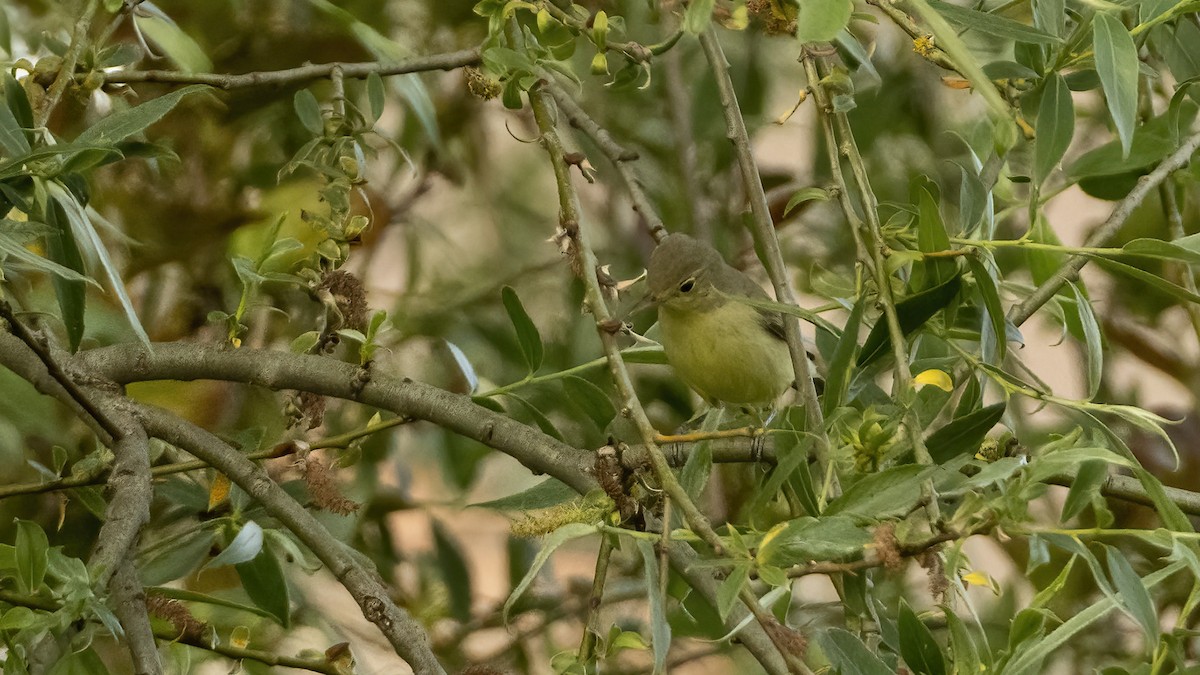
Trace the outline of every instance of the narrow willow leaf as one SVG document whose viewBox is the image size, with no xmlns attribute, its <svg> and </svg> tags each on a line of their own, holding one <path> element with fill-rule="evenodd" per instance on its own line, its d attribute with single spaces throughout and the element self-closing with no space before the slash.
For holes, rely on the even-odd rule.
<svg viewBox="0 0 1200 675">
<path fill-rule="evenodd" d="M 833 628 L 818 634 L 817 640 L 830 663 L 843 675 L 892 675 L 895 671 L 887 665 L 853 633 L 839 628 Z"/>
<path fill-rule="evenodd" d="M 530 415 L 539 429 L 544 433 L 560 441 L 565 440 L 561 433 L 543 412 L 535 406 L 523 398 L 514 394 L 509 393 L 505 395 L 511 400 L 517 401 Z"/>
<path fill-rule="evenodd" d="M 595 525 L 579 523 L 569 523 L 551 533 L 546 537 L 542 548 L 538 553 L 526 574 L 508 597 L 503 607 L 502 616 L 503 622 L 507 624 L 510 610 L 532 583 L 542 568 L 556 549 L 570 540 L 595 533 L 597 529 Z"/>
<path fill-rule="evenodd" d="M 77 243 L 100 263 L 101 268 L 108 279 L 109 285 L 135 334 L 145 347 L 150 348 L 150 341 L 134 309 L 116 265 L 109 255 L 95 228 L 82 207 L 72 194 L 57 182 L 51 180 L 47 185 L 47 190 L 53 200 L 61 206 Z"/>
<path fill-rule="evenodd" d="M 79 144 L 112 145 L 144 130 L 152 124 L 158 121 L 174 108 L 184 97 L 210 89 L 204 85 L 191 85 L 174 91 L 131 108 L 114 113 L 102 119 L 82 132 L 73 142 Z"/>
<path fill-rule="evenodd" d="M 952 301 L 961 287 L 961 276 L 954 276 L 947 282 L 903 299 L 895 304 L 902 335 L 907 336 L 919 328 Z M 891 338 L 885 318 L 881 316 L 872 329 L 863 345 L 856 364 L 861 367 L 889 353 L 891 346 Z"/>
<path fill-rule="evenodd" d="M 370 111 L 373 119 L 377 120 L 383 115 L 385 104 L 385 92 L 383 80 L 378 73 L 372 72 L 368 76 L 366 81 Z"/>
<path fill-rule="evenodd" d="M 270 619 L 276 618 L 273 614 L 257 606 L 236 601 L 226 598 L 186 589 L 147 584 L 145 589 L 148 595 L 159 596 L 178 600 L 227 608 L 260 616 Z"/>
<path fill-rule="evenodd" d="M 858 346 L 858 334 L 866 304 L 865 294 L 855 304 L 848 318 L 829 364 L 825 387 L 821 398 L 823 413 L 827 418 L 844 402 L 853 373 L 855 352 Z"/>
<path fill-rule="evenodd" d="M 471 616 L 472 588 L 472 580 L 458 543 L 448 534 L 439 520 L 435 518 L 433 522 L 433 530 L 438 571 L 447 587 L 450 598 L 450 615 L 457 620 L 464 622 L 469 621 Z"/>
<path fill-rule="evenodd" d="M 937 0 L 928 0 L 931 7 L 951 22 L 965 28 L 975 30 L 988 35 L 1018 42 L 1038 44 L 1053 44 L 1060 42 L 1058 38 L 1043 31 L 996 14 L 970 9 Z"/>
<path fill-rule="evenodd" d="M 639 538 L 635 542 L 643 560 L 643 575 L 646 581 L 650 612 L 651 640 L 653 655 L 653 674 L 658 675 L 666 672 L 666 663 L 672 635 L 664 603 L 665 589 L 660 588 L 659 560 L 653 544 L 647 540 Z"/>
<path fill-rule="evenodd" d="M 0 229 L 0 252 L 38 271 L 56 275 L 64 280 L 88 283 L 98 286 L 94 281 L 74 270 L 43 257 L 36 255 L 14 238 Z M 0 228 L 5 226 L 12 221 L 0 220 Z"/>
<path fill-rule="evenodd" d="M 574 376 L 567 376 L 561 380 L 570 400 L 578 405 L 587 416 L 592 419 L 600 430 L 605 430 L 616 414 L 616 409 L 608 395 L 596 385 L 584 379 Z"/>
<path fill-rule="evenodd" d="M 917 226 L 918 248 L 924 254 L 950 250 L 950 240 L 933 190 L 937 188 L 928 177 L 921 177 L 916 187 L 918 222 Z M 957 264 L 952 258 L 926 258 L 922 264 L 925 271 L 926 285 L 918 290 L 941 285 L 953 278 L 957 272 Z"/>
<path fill-rule="evenodd" d="M 45 213 L 47 224 L 54 228 L 54 233 L 46 236 L 47 252 L 51 260 L 62 266 L 82 274 L 86 269 L 70 224 L 61 206 L 54 200 L 48 200 Z M 67 335 L 69 349 L 73 352 L 77 350 L 84 332 L 85 318 L 86 288 L 84 282 L 55 276 L 52 280 Z"/>
<path fill-rule="evenodd" d="M 1091 401 L 1097 394 L 1102 380 L 1104 367 L 1103 342 L 1099 325 L 1090 302 L 1075 284 L 1068 283 L 1075 297 L 1079 318 L 1085 338 L 1085 347 L 1087 355 L 1087 370 L 1088 392 L 1087 398 Z"/>
<path fill-rule="evenodd" d="M 1200 303 L 1200 296 L 1158 276 L 1135 267 L 1113 260 L 1089 254 L 1085 254 L 1094 259 L 1100 266 L 1110 270 L 1130 277 L 1179 300 L 1187 302 Z"/>
<path fill-rule="evenodd" d="M 252 560 L 263 550 L 263 530 L 259 524 L 252 520 L 246 522 L 235 537 L 225 549 L 205 565 L 204 569 L 214 568 L 226 565 L 234 565 Z"/>
<path fill-rule="evenodd" d="M 1159 627 L 1158 614 L 1148 590 L 1121 551 L 1109 545 L 1104 545 L 1107 555 L 1107 561 L 1112 578 L 1127 613 L 1139 623 L 1150 643 L 1157 643 L 1159 636 Z"/>
<path fill-rule="evenodd" d="M 538 329 L 529 316 L 514 289 L 509 286 L 504 286 L 501 293 L 504 306 L 516 332 L 520 349 L 531 374 L 537 371 L 542 364 L 544 353 L 543 344 Z"/>
<path fill-rule="evenodd" d="M 214 66 L 198 43 L 173 21 L 163 15 L 147 15 L 135 12 L 134 17 L 138 29 L 164 53 L 184 73 L 211 72 Z"/>
<path fill-rule="evenodd" d="M 806 0 L 801 2 L 796 21 L 796 37 L 802 43 L 833 41 L 848 25 L 853 9 L 852 0 Z"/>
<path fill-rule="evenodd" d="M 1128 156 L 1132 143 L 1137 111 L 1137 88 L 1139 63 L 1136 46 L 1128 31 L 1117 17 L 1106 13 L 1097 13 L 1093 21 L 1093 44 L 1096 65 L 1109 110 L 1121 141 L 1124 156 Z"/>
<path fill-rule="evenodd" d="M 293 97 L 293 106 L 298 118 L 306 129 L 315 136 L 322 136 L 324 132 L 324 123 L 319 104 L 312 92 L 307 89 L 301 89 Z"/>
<path fill-rule="evenodd" d="M 995 340 L 995 363 L 999 364 L 1004 361 L 1007 350 L 1007 339 L 1005 321 L 1005 315 L 995 280 L 985 262 L 974 256 L 968 256 L 967 261 L 981 299 L 985 315 L 985 322 L 990 329 Z"/>
<path fill-rule="evenodd" d="M 1062 508 L 1060 519 L 1064 523 L 1081 513 L 1085 508 L 1099 492 L 1100 488 L 1108 476 L 1108 463 L 1101 460 L 1088 460 L 1079 464 L 1076 474 Z"/>
<path fill-rule="evenodd" d="M 821 518 L 843 514 L 873 519 L 882 519 L 892 515 L 902 515 L 920 499 L 919 483 L 937 468 L 909 464 L 892 467 L 866 476 L 852 485 L 839 497 L 828 505 Z"/>
<path fill-rule="evenodd" d="M 0 148 L 3 152 L 3 156 L 9 159 L 23 155 L 31 150 L 29 144 L 21 125 L 11 109 L 12 103 L 6 105 L 0 105 Z"/>
<path fill-rule="evenodd" d="M 48 538 L 43 529 L 35 522 L 18 519 L 16 525 L 15 549 L 14 553 L 17 584 L 22 593 L 33 594 L 38 592 L 45 578 L 48 567 L 49 545 Z"/>
<path fill-rule="evenodd" d="M 986 669 L 974 640 L 965 624 L 949 605 L 942 605 L 950 635 L 950 651 L 953 661 L 952 665 L 954 673 L 963 673 L 972 672 L 979 669 Z"/>
<path fill-rule="evenodd" d="M 251 560 L 235 564 L 234 567 L 244 589 L 251 600 L 284 628 L 290 627 L 290 599 L 287 581 L 278 557 L 264 546 Z"/>
<path fill-rule="evenodd" d="M 975 411 L 952 421 L 933 433 L 925 440 L 925 444 L 934 462 L 938 464 L 942 464 L 960 455 L 975 452 L 986 435 L 1003 416 L 1006 406 L 1003 401 Z"/>
<path fill-rule="evenodd" d="M 1038 111 L 1034 159 L 1034 183 L 1040 186 L 1060 162 L 1071 142 L 1074 130 L 1074 108 L 1071 93 L 1061 75 L 1054 72 L 1046 81 Z"/>
<path fill-rule="evenodd" d="M 751 564 L 747 562 L 735 565 L 726 578 L 722 581 L 717 590 L 717 610 L 722 621 L 726 620 L 733 607 L 737 602 L 740 591 L 746 584 L 749 578 Z"/>
<path fill-rule="evenodd" d="M 1200 266 L 1200 235 L 1190 235 L 1171 242 L 1148 238 L 1139 238 L 1128 242 L 1120 249 L 1124 252 L 1142 257 L 1146 257 L 1177 261 Z"/>
<path fill-rule="evenodd" d="M 844 561 L 861 558 L 865 546 L 872 541 L 872 535 L 857 524 L 852 517 L 839 515 L 824 515 L 819 519 L 806 516 L 778 524 L 763 537 L 756 554 L 756 562 L 761 565 L 786 567 L 815 560 Z"/>
<path fill-rule="evenodd" d="M 811 201 L 829 201 L 830 197 L 829 193 L 825 188 L 811 187 L 807 187 L 799 190 L 789 199 L 784 209 L 784 215 L 786 216 L 798 205 Z"/>
<path fill-rule="evenodd" d="M 497 499 L 468 505 L 470 507 L 485 508 L 501 511 L 522 511 L 545 508 L 557 505 L 580 496 L 573 488 L 554 478 L 549 478 L 521 492 Z"/>
<path fill-rule="evenodd" d="M 946 675 L 946 662 L 939 646 L 928 627 L 920 619 L 904 599 L 900 601 L 899 624 L 900 650 L 904 661 L 914 673 L 925 675 Z"/>
</svg>

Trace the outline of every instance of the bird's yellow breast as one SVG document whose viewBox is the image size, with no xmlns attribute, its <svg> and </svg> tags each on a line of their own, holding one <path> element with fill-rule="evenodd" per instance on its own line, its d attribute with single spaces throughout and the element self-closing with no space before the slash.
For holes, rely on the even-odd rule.
<svg viewBox="0 0 1200 675">
<path fill-rule="evenodd" d="M 765 405 L 771 403 L 784 392 L 794 379 L 787 345 L 767 331 L 754 308 L 737 302 L 726 302 L 707 311 L 680 311 L 666 305 L 660 306 L 659 315 L 662 343 L 668 360 L 682 379 L 711 403 L 717 401 L 733 404 Z"/>
</svg>

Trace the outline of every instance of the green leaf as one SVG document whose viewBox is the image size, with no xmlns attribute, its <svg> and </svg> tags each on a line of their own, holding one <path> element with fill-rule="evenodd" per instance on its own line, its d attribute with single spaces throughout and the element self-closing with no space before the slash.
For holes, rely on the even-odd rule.
<svg viewBox="0 0 1200 675">
<path fill-rule="evenodd" d="M 1137 112 L 1139 61 L 1135 44 L 1128 31 L 1117 17 L 1106 13 L 1097 13 L 1093 20 L 1093 43 L 1096 65 L 1108 106 L 1122 144 L 1123 157 L 1128 156 L 1132 144 Z"/>
<path fill-rule="evenodd" d="M 92 257 L 99 261 L 101 268 L 108 279 L 110 288 L 114 294 L 131 328 L 145 347 L 150 348 L 150 340 L 144 329 L 128 295 L 122 278 L 88 215 L 72 193 L 56 181 L 48 181 L 46 185 L 48 194 L 62 209 L 77 244 Z"/>
<path fill-rule="evenodd" d="M 683 27 L 689 33 L 698 35 L 706 30 L 711 22 L 711 15 L 715 4 L 715 0 L 694 0 L 687 5 L 683 21 Z"/>
<path fill-rule="evenodd" d="M 263 532 L 261 526 L 253 520 L 245 522 L 234 538 L 224 550 L 205 565 L 203 569 L 208 569 L 228 565 L 234 565 L 250 561 L 259 555 L 263 550 Z"/>
<path fill-rule="evenodd" d="M 801 43 L 824 42 L 832 41 L 847 27 L 853 11 L 853 3 L 849 0 L 803 0 L 800 5 L 796 21 L 796 36 Z"/>
<path fill-rule="evenodd" d="M 858 343 L 858 335 L 862 317 L 866 306 L 866 296 L 864 295 L 857 300 L 850 313 L 829 363 L 825 386 L 821 399 L 823 415 L 828 418 L 845 400 L 854 371 L 854 358 Z"/>
<path fill-rule="evenodd" d="M 18 519 L 16 523 L 15 558 L 18 590 L 27 595 L 37 593 L 42 585 L 46 575 L 48 565 L 49 543 L 47 536 L 40 526 L 35 522 Z"/>
<path fill-rule="evenodd" d="M 244 589 L 254 604 L 269 614 L 285 629 L 290 625 L 290 601 L 288 585 L 278 558 L 266 547 L 261 547 L 258 552 L 251 560 L 237 563 L 234 567 Z"/>
<path fill-rule="evenodd" d="M 439 520 L 435 518 L 433 522 L 433 530 L 436 554 L 437 569 L 446 586 L 450 601 L 450 615 L 457 620 L 464 623 L 470 620 L 471 616 L 472 588 L 471 577 L 457 542 L 447 533 Z"/>
<path fill-rule="evenodd" d="M 0 150 L 3 150 L 3 156 L 7 158 L 19 157 L 29 152 L 30 146 L 23 129 L 12 109 L 15 104 L 11 99 L 11 95 L 6 87 L 6 92 L 7 105 L 0 105 Z M 12 77 L 6 73 L 4 77 Z M 25 92 L 18 92 L 23 96 Z"/>
<path fill-rule="evenodd" d="M 928 177 L 922 176 L 915 180 L 914 188 L 917 204 L 917 231 L 918 249 L 923 253 L 932 253 L 949 250 L 950 244 L 949 237 L 935 196 L 936 186 Z M 925 258 L 921 266 L 924 271 L 924 282 L 921 286 L 913 285 L 914 289 L 921 290 L 941 285 L 955 277 L 958 268 L 956 262 L 951 258 Z"/>
<path fill-rule="evenodd" d="M 204 604 L 231 609 L 270 619 L 276 619 L 275 615 L 257 606 L 234 601 L 224 597 L 220 597 L 186 589 L 164 586 L 153 586 L 145 585 L 147 595 L 159 596 L 188 602 Z"/>
<path fill-rule="evenodd" d="M 901 656 L 912 671 L 924 675 L 946 675 L 946 663 L 940 648 L 929 629 L 918 617 L 905 600 L 901 599 L 898 623 Z"/>
<path fill-rule="evenodd" d="M 553 532 L 546 537 L 543 546 L 532 563 L 530 568 L 517 586 L 508 597 L 504 605 L 502 613 L 503 622 L 507 624 L 510 610 L 537 576 L 541 569 L 556 549 L 568 541 L 595 533 L 598 528 L 594 525 L 579 523 L 568 523 Z"/>
<path fill-rule="evenodd" d="M 377 120 L 382 116 L 385 106 L 385 92 L 383 80 L 377 72 L 373 72 L 368 75 L 366 82 L 369 106 L 373 120 Z"/>
<path fill-rule="evenodd" d="M 191 85 L 171 92 L 131 108 L 114 113 L 102 119 L 79 134 L 73 142 L 79 144 L 112 145 L 144 130 L 152 124 L 158 121 L 169 112 L 186 96 L 210 89 L 205 85 Z"/>
<path fill-rule="evenodd" d="M 975 256 L 968 256 L 967 261 L 977 288 L 981 297 L 986 319 L 994 337 L 996 346 L 995 363 L 1002 363 L 1006 355 L 1008 339 L 1006 330 L 1005 315 L 995 280 L 984 262 Z"/>
<path fill-rule="evenodd" d="M 1074 108 L 1071 93 L 1061 75 L 1056 72 L 1046 79 L 1038 111 L 1034 159 L 1034 181 L 1040 186 L 1060 162 L 1071 142 L 1074 131 Z"/>
<path fill-rule="evenodd" d="M 499 511 L 525 511 L 546 508 L 566 502 L 579 496 L 574 489 L 555 478 L 549 478 L 523 491 L 504 497 L 489 501 L 472 504 L 468 507 L 488 508 Z"/>
<path fill-rule="evenodd" d="M 544 433 L 560 441 L 564 440 L 563 436 L 547 416 L 535 406 L 527 401 L 523 398 L 511 393 L 505 394 L 509 399 L 517 402 L 530 416 L 534 421 L 537 427 Z"/>
<path fill-rule="evenodd" d="M 1200 235 L 1191 235 L 1169 242 L 1157 239 L 1141 238 L 1131 240 L 1122 247 L 1123 252 L 1142 257 L 1173 260 L 1190 264 L 1200 265 Z"/>
<path fill-rule="evenodd" d="M 938 312 L 949 304 L 957 294 L 961 285 L 961 276 L 954 276 L 947 282 L 903 299 L 895 304 L 902 335 L 907 336 L 922 326 Z M 886 320 L 881 316 L 872 329 L 862 347 L 857 363 L 860 368 L 889 353 L 891 348 L 891 339 Z"/>
<path fill-rule="evenodd" d="M 929 5 L 949 21 L 964 28 L 975 30 L 988 35 L 1018 42 L 1037 44 L 1058 44 L 1059 39 L 1038 29 L 998 15 L 966 8 L 936 0 L 928 0 Z"/>
<path fill-rule="evenodd" d="M 934 462 L 938 464 L 943 464 L 958 456 L 975 452 L 986 435 L 1002 417 L 1006 408 L 1006 402 L 1001 402 L 980 409 L 953 420 L 933 433 L 925 439 L 925 444 Z"/>
<path fill-rule="evenodd" d="M 138 569 L 143 585 L 155 586 L 179 579 L 190 574 L 211 551 L 214 541 L 212 530 L 202 529 L 175 540 L 171 546 L 157 549 L 152 557 L 139 561 Z"/>
<path fill-rule="evenodd" d="M 895 671 L 887 665 L 853 633 L 839 628 L 832 628 L 818 634 L 817 639 L 823 652 L 837 671 L 843 675 L 893 675 Z"/>
<path fill-rule="evenodd" d="M 980 672 L 987 672 L 986 665 L 982 660 L 975 642 L 963 621 L 956 614 L 950 606 L 942 605 L 950 635 L 950 653 L 952 657 L 952 672 L 957 673 Z"/>
<path fill-rule="evenodd" d="M 213 64 L 196 41 L 178 26 L 175 22 L 164 16 L 156 14 L 133 13 L 138 28 L 152 42 L 184 73 L 212 72 Z"/>
<path fill-rule="evenodd" d="M 825 515 L 819 519 L 805 516 L 778 524 L 765 535 L 760 543 L 756 556 L 757 564 L 783 567 L 815 561 L 845 561 L 862 557 L 864 546 L 872 540 L 872 535 L 857 524 L 853 518 L 847 516 Z"/>
<path fill-rule="evenodd" d="M 651 642 L 653 657 L 653 674 L 658 675 L 666 672 L 666 663 L 672 635 L 664 603 L 665 589 L 660 588 L 659 560 L 653 543 L 639 537 L 635 542 L 643 561 L 643 574 L 647 588 L 650 612 Z"/>
<path fill-rule="evenodd" d="M 593 383 L 575 376 L 566 376 L 561 381 L 568 396 L 588 417 L 592 419 L 600 430 L 605 430 L 616 415 L 616 409 L 608 395 Z"/>
<path fill-rule="evenodd" d="M 741 590 L 748 583 L 751 564 L 746 562 L 736 564 L 725 579 L 719 585 L 717 591 L 717 609 L 721 620 L 725 621 L 736 604 Z"/>
<path fill-rule="evenodd" d="M 1110 573 L 1117 591 L 1127 613 L 1138 622 L 1151 644 L 1157 643 L 1159 638 L 1159 625 L 1158 614 L 1148 590 L 1121 551 L 1109 545 L 1104 545 Z"/>
<path fill-rule="evenodd" d="M 48 200 L 45 214 L 47 223 L 55 232 L 46 237 L 47 251 L 49 258 L 57 264 L 80 273 L 84 272 L 84 262 L 70 224 L 61 205 L 55 200 Z M 77 350 L 83 335 L 85 326 L 84 318 L 86 297 L 85 283 L 56 276 L 52 280 L 68 339 L 69 350 L 73 353 Z"/>
<path fill-rule="evenodd" d="M 830 197 L 829 193 L 825 188 L 811 187 L 807 187 L 799 190 L 789 199 L 784 209 L 784 216 L 787 216 L 794 208 L 803 203 L 811 201 L 829 201 Z"/>
<path fill-rule="evenodd" d="M 1074 295 L 1080 321 L 1085 338 L 1085 346 L 1087 361 L 1088 400 L 1093 399 L 1098 393 L 1103 375 L 1103 342 L 1099 325 L 1090 303 L 1077 286 L 1072 283 L 1068 283 Z"/>
<path fill-rule="evenodd" d="M 1077 515 L 1100 493 L 1100 489 L 1108 476 L 1108 463 L 1103 460 L 1085 460 L 1078 465 L 1078 470 L 1073 480 L 1067 496 L 1063 504 L 1060 520 L 1065 523 Z"/>
<path fill-rule="evenodd" d="M 320 106 L 313 93 L 307 89 L 301 89 L 294 94 L 293 105 L 298 118 L 306 129 L 315 136 L 324 136 L 324 122 Z"/>
<path fill-rule="evenodd" d="M 515 330 L 521 351 L 531 374 L 537 371 L 542 365 L 544 353 L 544 347 L 538 329 L 529 316 L 514 289 L 505 285 L 502 289 L 502 301 Z"/>
<path fill-rule="evenodd" d="M 823 519 L 836 515 L 843 514 L 874 520 L 883 519 L 893 515 L 903 515 L 920 499 L 921 493 L 918 485 L 938 467 L 909 464 L 892 467 L 864 477 L 852 485 L 839 497 L 828 505 L 823 514 Z"/>
<path fill-rule="evenodd" d="M 98 286 L 94 281 L 74 270 L 37 255 L 32 252 L 21 243 L 2 229 L 0 229 L 0 252 L 36 270 L 57 276 L 64 280 L 88 283 Z M 0 228 L 7 228 L 14 222 L 5 219 L 0 221 Z"/>
<path fill-rule="evenodd" d="M 1187 302 L 1200 303 L 1200 296 L 1185 289 L 1156 275 L 1126 264 L 1102 257 L 1089 254 L 1085 254 L 1096 261 L 1100 266 L 1112 271 L 1125 275 L 1143 283 L 1176 299 Z"/>
<path fill-rule="evenodd" d="M 1110 612 L 1116 604 L 1113 598 L 1105 597 L 1077 612 L 1041 640 L 1015 652 L 1005 669 L 1005 673 L 1033 673 L 1046 657 L 1060 648 L 1074 637 Z M 1146 589 L 1152 588 L 1176 573 L 1185 569 L 1187 565 L 1181 560 L 1144 577 L 1141 585 Z"/>
</svg>

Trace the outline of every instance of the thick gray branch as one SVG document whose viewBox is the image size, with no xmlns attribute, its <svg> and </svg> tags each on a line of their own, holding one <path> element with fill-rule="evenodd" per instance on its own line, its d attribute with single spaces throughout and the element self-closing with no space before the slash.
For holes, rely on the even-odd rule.
<svg viewBox="0 0 1200 675">
<path fill-rule="evenodd" d="M 78 363 L 120 384 L 150 380 L 225 380 L 257 385 L 276 390 L 294 389 L 360 402 L 412 418 L 426 420 L 508 454 L 536 473 L 552 475 L 583 494 L 598 486 L 589 472 L 593 456 L 556 440 L 528 426 L 471 402 L 470 398 L 407 379 L 389 378 L 333 359 L 280 351 L 244 349 L 233 350 L 193 343 L 155 343 L 152 352 L 135 345 L 123 345 L 82 352 L 75 357 Z"/>
</svg>

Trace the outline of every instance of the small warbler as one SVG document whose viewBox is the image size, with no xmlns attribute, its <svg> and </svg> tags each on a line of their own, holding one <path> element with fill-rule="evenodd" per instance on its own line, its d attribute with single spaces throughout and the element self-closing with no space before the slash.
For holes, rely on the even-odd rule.
<svg viewBox="0 0 1200 675">
<path fill-rule="evenodd" d="M 771 405 L 794 381 L 792 362 L 785 339 L 782 314 L 756 308 L 737 299 L 771 300 L 765 291 L 744 273 L 728 265 L 711 246 L 685 234 L 675 233 L 664 238 L 653 252 L 647 269 L 648 295 L 646 301 L 657 304 L 662 343 L 667 359 L 684 382 L 714 406 L 721 402 L 738 406 L 759 407 Z"/>
</svg>

